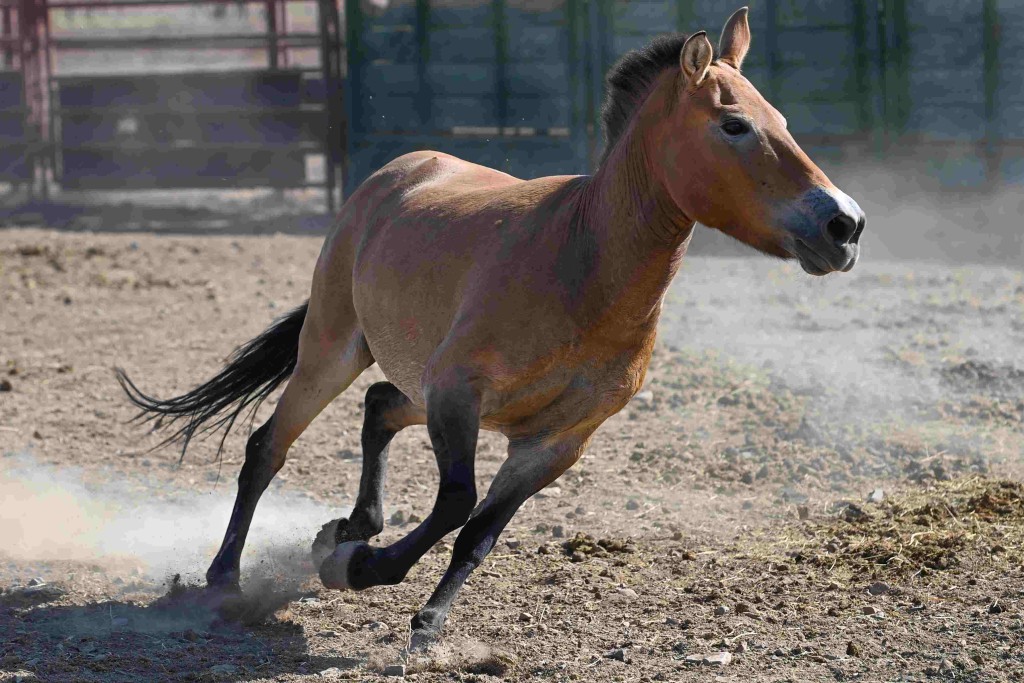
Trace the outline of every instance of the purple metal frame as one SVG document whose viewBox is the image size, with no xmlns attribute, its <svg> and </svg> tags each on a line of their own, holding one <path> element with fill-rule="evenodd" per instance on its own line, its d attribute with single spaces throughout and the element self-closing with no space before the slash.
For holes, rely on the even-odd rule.
<svg viewBox="0 0 1024 683">
<path fill-rule="evenodd" d="M 337 0 L 316 0 L 320 19 L 317 33 L 293 33 L 288 30 L 287 9 L 288 4 L 308 3 L 312 0 L 0 0 L 0 65 L 4 68 L 15 68 L 22 72 L 28 122 L 35 135 L 31 163 L 34 170 L 33 192 L 47 196 L 56 165 L 53 52 L 62 48 L 82 50 L 103 49 L 170 48 L 199 48 L 212 41 L 219 48 L 251 49 L 266 46 L 268 67 L 273 70 L 290 66 L 290 50 L 298 48 L 319 48 L 321 65 L 317 70 L 325 80 L 327 96 L 325 107 L 328 133 L 323 148 L 326 174 L 325 185 L 328 210 L 333 212 L 338 188 L 338 175 L 343 164 L 344 148 L 342 134 L 331 135 L 332 131 L 344 130 L 343 121 L 331 118 L 344 115 L 340 105 L 341 41 Z M 50 31 L 50 12 L 54 10 L 77 9 L 120 9 L 227 4 L 241 3 L 265 6 L 267 19 L 266 32 L 262 34 L 152 38 L 52 39 Z"/>
</svg>

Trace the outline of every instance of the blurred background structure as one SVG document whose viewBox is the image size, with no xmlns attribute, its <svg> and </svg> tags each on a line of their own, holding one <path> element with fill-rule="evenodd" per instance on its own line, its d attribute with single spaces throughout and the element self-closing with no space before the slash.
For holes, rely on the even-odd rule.
<svg viewBox="0 0 1024 683">
<path fill-rule="evenodd" d="M 348 0 L 0 0 L 0 180 L 15 198 L 71 196 L 78 192 L 202 188 L 319 188 L 320 210 L 330 210 L 367 175 L 400 153 L 429 147 L 526 177 L 590 171 L 603 143 L 598 122 L 605 72 L 621 54 L 664 32 L 706 29 L 713 38 L 740 0 Z M 829 173 L 836 168 L 881 169 L 892 192 L 912 179 L 912 189 L 944 195 L 993 195 L 1024 182 L 1024 3 L 1008 0 L 750 0 L 753 47 L 744 70 L 752 82 L 784 113 L 796 138 Z"/>
</svg>

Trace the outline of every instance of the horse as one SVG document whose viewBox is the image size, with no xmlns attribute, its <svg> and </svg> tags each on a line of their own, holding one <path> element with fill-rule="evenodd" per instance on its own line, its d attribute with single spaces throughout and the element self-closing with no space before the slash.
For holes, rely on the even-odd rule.
<svg viewBox="0 0 1024 683">
<path fill-rule="evenodd" d="M 800 150 L 785 120 L 740 72 L 751 38 L 745 7 L 727 19 L 716 54 L 705 32 L 663 36 L 621 58 L 608 74 L 602 117 L 606 146 L 594 174 L 524 180 L 432 150 L 405 154 L 377 170 L 346 200 L 326 238 L 314 269 L 309 300 L 235 351 L 218 375 L 182 396 L 162 401 L 142 393 L 120 369 L 117 378 L 142 417 L 175 426 L 167 441 L 182 440 L 222 428 L 226 434 L 246 407 L 253 409 L 282 383 L 286 386 L 269 420 L 250 434 L 238 480 L 237 496 L 222 544 L 205 575 L 209 590 L 238 591 L 240 557 L 258 499 L 283 465 L 290 446 L 317 415 L 375 361 L 387 379 L 368 388 L 361 436 L 362 470 L 358 493 L 349 517 L 326 523 L 312 546 L 320 578 L 326 588 L 356 590 L 399 583 L 422 556 L 444 536 L 460 528 L 447 569 L 430 598 L 411 619 L 410 650 L 435 643 L 461 586 L 484 560 L 520 505 L 576 463 L 600 424 L 623 408 L 644 383 L 665 291 L 676 274 L 698 221 L 776 258 L 795 259 L 811 276 L 851 270 L 858 258 L 865 213 Z M 385 548 L 368 544 L 383 528 L 382 496 L 390 442 L 399 430 L 425 424 L 438 466 L 439 484 L 431 512 L 407 535 Z M 474 463 L 479 430 L 501 432 L 508 440 L 507 456 L 479 505 Z"/>
</svg>

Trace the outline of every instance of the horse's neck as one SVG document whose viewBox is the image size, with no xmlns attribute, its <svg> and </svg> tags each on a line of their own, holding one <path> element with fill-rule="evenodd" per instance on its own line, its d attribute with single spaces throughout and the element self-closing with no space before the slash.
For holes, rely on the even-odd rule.
<svg viewBox="0 0 1024 683">
<path fill-rule="evenodd" d="M 596 256 L 596 263 L 585 298 L 589 318 L 599 317 L 628 334 L 635 329 L 653 331 L 665 292 L 678 269 L 693 230 L 693 222 L 686 219 L 666 194 L 656 177 L 648 170 L 641 133 L 630 131 L 605 161 L 580 195 L 579 228 L 592 243 L 588 245 Z"/>
</svg>

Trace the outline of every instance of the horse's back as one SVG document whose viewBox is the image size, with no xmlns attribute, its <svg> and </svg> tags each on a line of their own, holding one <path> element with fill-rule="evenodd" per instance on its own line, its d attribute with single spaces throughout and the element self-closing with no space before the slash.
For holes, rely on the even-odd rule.
<svg viewBox="0 0 1024 683">
<path fill-rule="evenodd" d="M 333 305 L 351 305 L 373 355 L 388 378 L 418 404 L 421 377 L 427 361 L 467 310 L 483 309 L 478 297 L 508 290 L 506 279 L 525 262 L 553 256 L 536 233 L 552 226 L 553 215 L 544 209 L 545 199 L 557 202 L 558 190 L 569 179 L 556 177 L 528 181 L 438 152 L 416 152 L 395 159 L 364 182 L 347 202 L 318 262 L 314 295 Z"/>
</svg>

